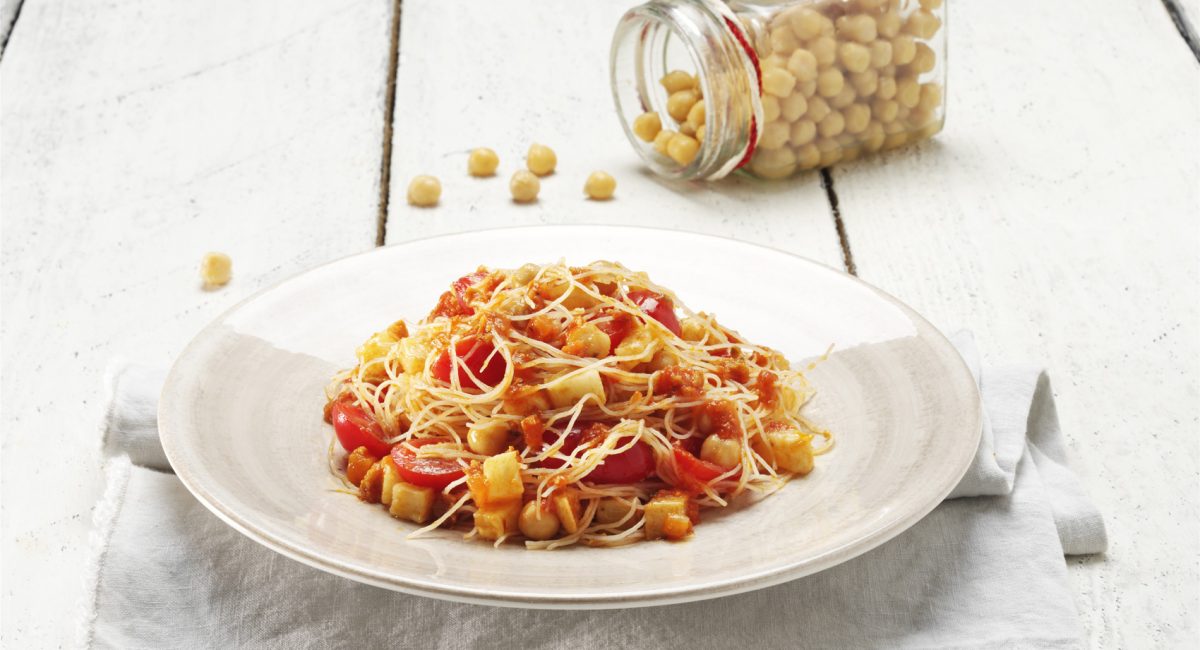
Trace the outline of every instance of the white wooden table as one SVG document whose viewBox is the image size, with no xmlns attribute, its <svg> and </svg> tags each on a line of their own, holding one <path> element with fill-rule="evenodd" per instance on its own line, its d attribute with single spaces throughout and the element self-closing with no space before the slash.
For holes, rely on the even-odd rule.
<svg viewBox="0 0 1200 650">
<path fill-rule="evenodd" d="M 951 2 L 949 122 L 935 142 L 776 185 L 738 179 L 712 186 L 667 186 L 641 171 L 613 115 L 607 82 L 607 50 L 615 18 L 633 2 L 470 2 L 459 0 L 389 0 L 164 2 L 36 0 L 5 0 L 0 16 L 8 42 L 0 66 L 3 326 L 2 613 L 4 647 L 52 647 L 70 644 L 92 509 L 103 481 L 97 438 L 103 369 L 116 357 L 166 366 L 199 328 L 230 304 L 289 275 L 350 253 L 437 233 L 515 224 L 577 222 L 655 225 L 709 232 L 772 245 L 851 271 L 907 301 L 945 330 L 972 328 L 989 360 L 1034 359 L 1049 366 L 1078 471 L 1106 514 L 1111 543 L 1106 556 L 1071 561 L 1070 572 L 1090 644 L 1101 647 L 1188 646 L 1197 642 L 1200 432 L 1200 65 L 1175 25 L 1200 20 L 1198 0 Z M 507 202 L 507 180 L 531 139 L 554 145 L 561 163 L 534 206 Z M 235 280 L 221 291 L 203 292 L 195 275 L 198 258 L 208 249 L 225 250 L 235 259 Z M 416 173 L 437 173 L 445 184 L 441 208 L 421 211 L 404 204 L 406 182 Z M 491 146 L 502 156 L 501 177 L 481 182 L 463 174 L 468 147 Z M 584 202 L 582 180 L 593 169 L 607 169 L 620 181 L 616 202 Z"/>
</svg>

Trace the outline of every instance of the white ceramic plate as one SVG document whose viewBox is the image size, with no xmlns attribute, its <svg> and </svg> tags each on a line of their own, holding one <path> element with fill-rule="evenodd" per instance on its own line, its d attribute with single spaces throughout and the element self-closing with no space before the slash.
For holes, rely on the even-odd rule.
<svg viewBox="0 0 1200 650">
<path fill-rule="evenodd" d="M 940 333 L 904 304 L 852 277 L 796 256 L 726 239 L 672 231 L 621 227 L 563 226 L 482 231 L 427 239 L 375 250 L 311 270 L 239 304 L 198 335 L 172 367 L 158 410 L 161 439 L 178 477 L 201 502 L 236 529 L 273 550 L 317 568 L 358 581 L 425 596 L 497 605 L 556 608 L 630 607 L 705 599 L 756 589 L 814 573 L 857 556 L 903 532 L 935 507 L 961 478 L 977 449 L 981 420 L 977 387 L 958 354 Z M 618 260 L 673 289 L 692 309 L 710 312 L 751 340 L 777 348 L 795 362 L 820 356 L 833 343 L 835 352 L 808 375 L 819 392 L 806 413 L 836 433 L 837 445 L 811 475 L 754 504 L 707 514 L 690 541 L 641 543 L 612 550 L 576 546 L 547 553 L 461 540 L 461 532 L 447 531 L 409 542 L 404 535 L 414 528 L 337 491 L 326 460 L 332 430 L 322 421 L 323 388 L 333 371 L 353 364 L 353 351 L 369 334 L 400 317 L 423 318 L 449 282 L 480 265 L 507 267 L 559 259 L 581 264 L 598 259 Z"/>
</svg>

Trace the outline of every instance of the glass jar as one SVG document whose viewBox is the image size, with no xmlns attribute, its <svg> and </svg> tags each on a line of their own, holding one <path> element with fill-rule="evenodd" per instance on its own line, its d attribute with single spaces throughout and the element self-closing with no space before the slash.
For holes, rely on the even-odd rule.
<svg viewBox="0 0 1200 650">
<path fill-rule="evenodd" d="M 612 44 L 610 68 L 614 102 L 628 138 L 649 166 L 657 173 L 670 178 L 716 180 L 740 168 L 761 178 L 781 178 L 931 137 L 941 130 L 945 116 L 944 106 L 946 34 L 944 0 L 761 0 L 754 2 L 707 0 L 650 0 L 623 15 Z"/>
</svg>

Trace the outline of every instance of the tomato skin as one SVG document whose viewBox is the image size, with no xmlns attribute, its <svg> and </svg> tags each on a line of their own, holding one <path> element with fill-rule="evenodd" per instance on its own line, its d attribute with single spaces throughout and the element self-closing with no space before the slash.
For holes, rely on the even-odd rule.
<svg viewBox="0 0 1200 650">
<path fill-rule="evenodd" d="M 622 311 L 614 311 L 609 314 L 611 318 L 597 324 L 596 327 L 610 337 L 610 349 L 609 354 L 626 338 L 633 328 L 633 317 L 627 313 Z"/>
<path fill-rule="evenodd" d="M 628 484 L 640 482 L 653 475 L 656 469 L 656 463 L 652 448 L 646 442 L 640 441 L 628 450 L 606 458 L 603 463 L 582 478 L 594 484 Z M 566 454 L 573 452 L 578 446 L 587 442 L 596 437 L 590 431 L 592 425 L 588 423 L 579 423 L 567 434 L 560 452 Z M 540 462 L 542 467 L 557 468 L 564 466 L 565 462 L 555 458 L 548 458 Z M 622 446 L 626 443 L 622 441 L 618 444 Z"/>
<path fill-rule="evenodd" d="M 370 454 L 377 457 L 382 457 L 388 454 L 392 446 L 384 440 L 384 432 L 378 423 L 351 399 L 343 398 L 336 401 L 332 406 L 331 413 L 335 433 L 340 443 L 348 453 L 359 447 L 365 447 Z"/>
<path fill-rule="evenodd" d="M 398 444 L 391 449 L 391 456 L 398 472 L 403 480 L 414 485 L 440 490 L 464 475 L 464 469 L 455 460 L 435 458 L 421 458 L 402 444 Z M 436 442 L 432 440 L 415 440 L 407 443 L 417 447 Z"/>
<path fill-rule="evenodd" d="M 677 444 L 673 448 L 674 457 L 680 471 L 701 482 L 711 481 L 727 471 L 720 466 L 698 458 Z"/>
<path fill-rule="evenodd" d="M 489 360 L 495 349 L 491 341 L 479 341 L 473 337 L 468 337 L 455 343 L 455 355 L 459 358 L 458 379 L 461 385 L 466 388 L 475 387 L 484 390 L 503 381 L 507 368 L 507 361 L 498 353 Z M 434 378 L 450 384 L 451 359 L 448 348 L 434 363 L 431 369 Z M 471 380 L 465 369 L 470 370 L 483 385 Z"/>
<path fill-rule="evenodd" d="M 645 290 L 635 290 L 628 293 L 629 299 L 651 317 L 663 325 L 677 336 L 681 336 L 681 327 L 674 310 L 673 302 L 670 298 L 656 292 Z"/>
</svg>

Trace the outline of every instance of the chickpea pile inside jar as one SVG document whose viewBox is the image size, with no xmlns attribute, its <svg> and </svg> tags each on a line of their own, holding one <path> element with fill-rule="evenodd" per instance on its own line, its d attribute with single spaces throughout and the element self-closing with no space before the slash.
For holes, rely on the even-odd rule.
<svg viewBox="0 0 1200 650">
<path fill-rule="evenodd" d="M 631 10 L 622 19 L 613 42 L 611 68 L 614 99 L 631 142 L 654 171 L 671 178 L 715 180 L 740 169 L 762 178 L 781 178 L 929 138 L 940 131 L 944 122 L 945 40 L 945 8 L 943 0 L 796 0 L 792 2 L 719 2 L 715 0 L 653 0 Z"/>
</svg>

